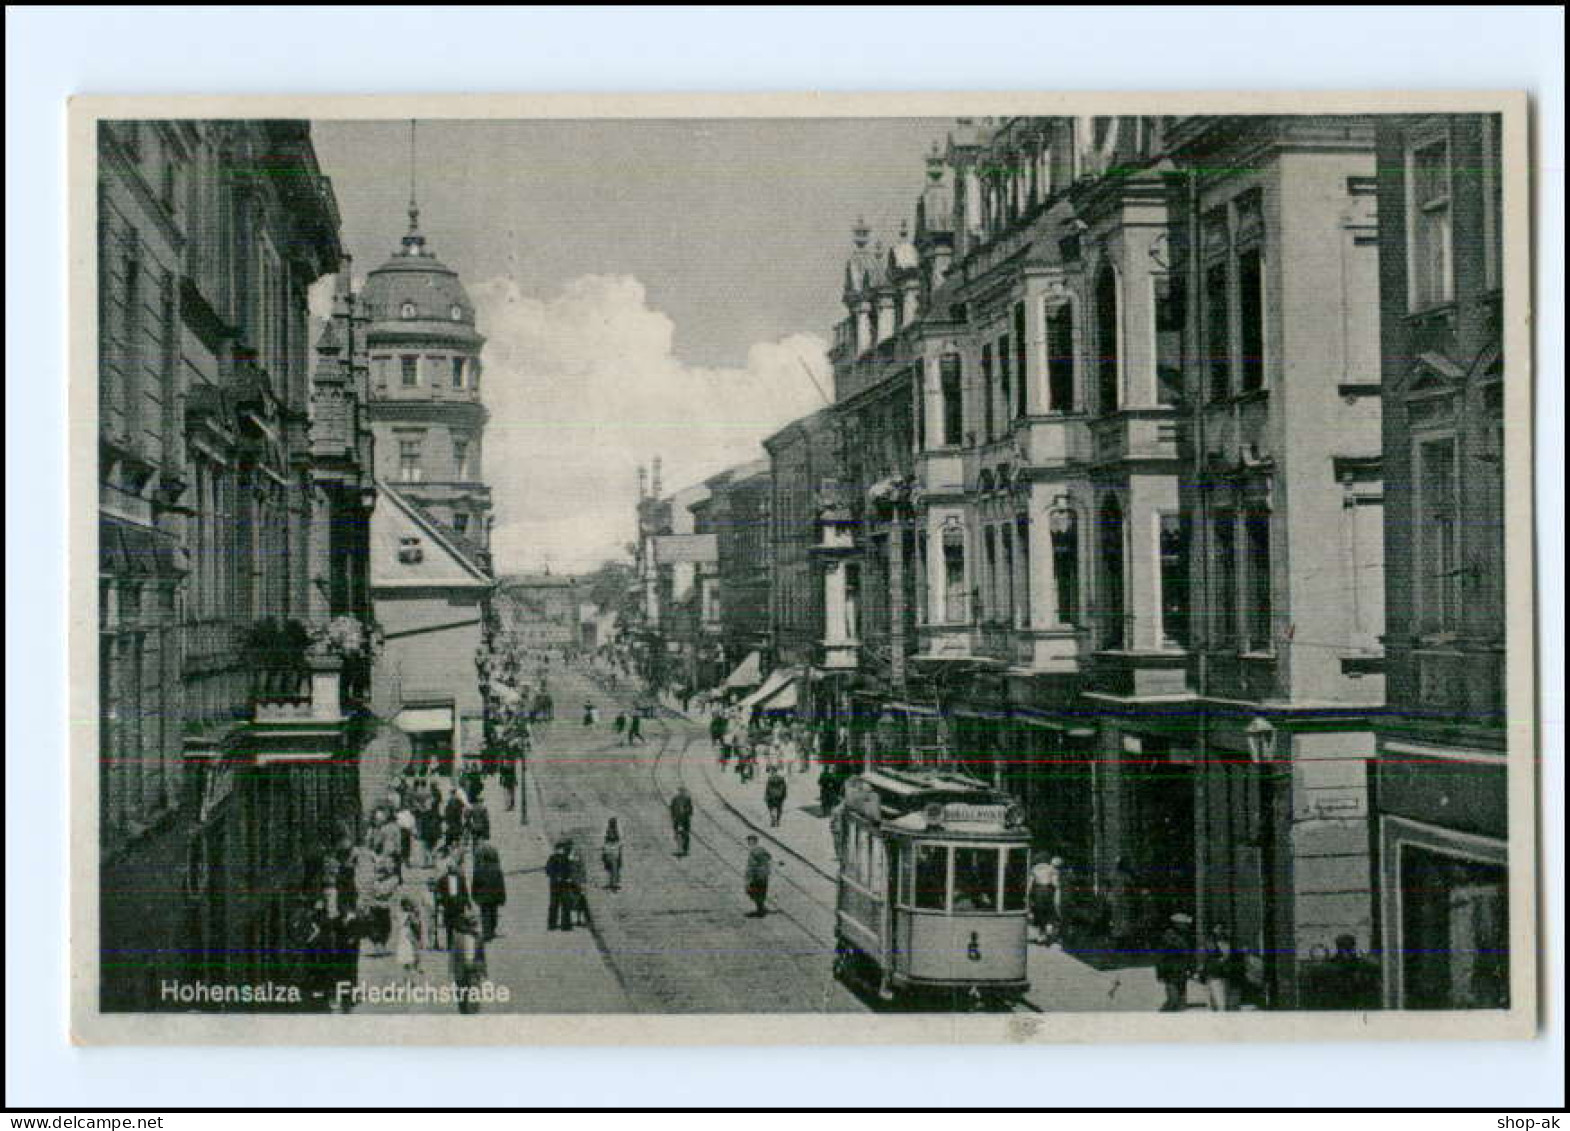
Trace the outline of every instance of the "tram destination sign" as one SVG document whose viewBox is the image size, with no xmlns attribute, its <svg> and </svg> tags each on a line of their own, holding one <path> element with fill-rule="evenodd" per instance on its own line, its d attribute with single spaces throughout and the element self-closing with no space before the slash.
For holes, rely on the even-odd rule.
<svg viewBox="0 0 1570 1131">
<path fill-rule="evenodd" d="M 943 806 L 942 818 L 945 823 L 1004 823 L 1009 807 L 1001 804 L 983 804 L 949 803 Z"/>
</svg>

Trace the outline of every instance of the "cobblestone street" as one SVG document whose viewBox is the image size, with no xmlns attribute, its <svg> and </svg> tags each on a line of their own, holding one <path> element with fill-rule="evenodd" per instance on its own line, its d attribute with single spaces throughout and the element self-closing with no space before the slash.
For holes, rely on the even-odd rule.
<svg viewBox="0 0 1570 1131">
<path fill-rule="evenodd" d="M 543 823 L 553 837 L 572 836 L 590 864 L 589 898 L 594 928 L 634 1010 L 666 1012 L 853 1012 L 867 1007 L 832 977 L 833 937 L 832 885 L 805 862 L 778 850 L 768 918 L 749 919 L 742 873 L 748 824 L 726 807 L 686 756 L 693 746 L 707 754 L 707 739 L 696 724 L 665 714 L 646 723 L 647 745 L 621 746 L 607 720 L 625 705 L 576 670 L 552 677 L 560 702 L 574 706 L 590 700 L 601 706 L 601 723 L 585 729 L 574 712 L 542 731 L 530 767 L 545 803 Z M 690 856 L 676 857 L 666 805 L 679 783 L 689 786 L 696 804 Z M 621 823 L 625 857 L 622 891 L 607 891 L 599 864 L 600 838 L 611 815 Z M 567 939 L 589 938 L 574 931 Z"/>
</svg>

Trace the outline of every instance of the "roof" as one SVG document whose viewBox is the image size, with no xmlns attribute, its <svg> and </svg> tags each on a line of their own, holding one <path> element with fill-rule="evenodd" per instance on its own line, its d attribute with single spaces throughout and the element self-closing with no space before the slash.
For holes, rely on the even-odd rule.
<svg viewBox="0 0 1570 1131">
<path fill-rule="evenodd" d="M 371 584 L 373 588 L 491 588 L 494 582 L 472 543 L 442 525 L 420 505 L 386 482 L 377 479 L 378 505 L 373 509 L 371 525 Z M 408 553 L 417 549 L 418 557 Z"/>
<path fill-rule="evenodd" d="M 370 321 L 370 334 L 396 327 L 419 333 L 423 337 L 447 337 L 466 345 L 476 345 L 482 340 L 475 329 L 475 308 L 456 272 L 431 254 L 418 227 L 418 209 L 410 207 L 411 226 L 399 249 L 367 276 L 361 295 L 362 309 Z"/>
</svg>

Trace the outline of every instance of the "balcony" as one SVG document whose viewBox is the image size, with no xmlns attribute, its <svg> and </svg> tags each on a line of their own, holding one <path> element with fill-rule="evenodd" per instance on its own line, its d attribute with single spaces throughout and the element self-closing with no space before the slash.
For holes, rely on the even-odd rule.
<svg viewBox="0 0 1570 1131">
<path fill-rule="evenodd" d="M 343 661 L 340 657 L 314 655 L 309 658 L 309 680 L 294 694 L 271 694 L 256 697 L 253 702 L 253 716 L 248 730 L 246 745 L 254 754 L 257 764 L 330 762 L 343 754 L 349 747 L 348 721 L 343 708 Z"/>
<path fill-rule="evenodd" d="M 1421 647 L 1411 653 L 1418 707 L 1421 714 L 1437 721 L 1450 721 L 1454 726 L 1494 728 L 1503 725 L 1506 714 L 1505 656 L 1502 648 L 1455 647 Z"/>
<path fill-rule="evenodd" d="M 971 650 L 973 655 L 1006 663 L 1013 663 L 1015 656 L 1015 629 L 1011 623 L 1002 621 L 989 621 L 979 625 L 973 630 Z"/>
<path fill-rule="evenodd" d="M 1161 409 L 1127 410 L 1097 420 L 1089 426 L 1092 444 L 1091 462 L 1102 465 L 1134 461 L 1175 461 L 1178 457 L 1178 428 L 1175 410 Z"/>
<path fill-rule="evenodd" d="M 1111 649 L 1095 652 L 1093 661 L 1090 684 L 1093 691 L 1126 698 L 1161 698 L 1186 695 L 1191 691 L 1188 681 L 1188 653 L 1180 651 L 1142 651 Z"/>
</svg>

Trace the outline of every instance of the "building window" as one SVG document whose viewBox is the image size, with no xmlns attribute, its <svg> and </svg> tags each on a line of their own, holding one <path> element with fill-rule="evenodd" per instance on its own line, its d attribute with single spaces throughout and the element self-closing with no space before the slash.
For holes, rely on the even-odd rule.
<svg viewBox="0 0 1570 1131">
<path fill-rule="evenodd" d="M 454 478 L 459 481 L 466 481 L 470 479 L 470 468 L 469 464 L 470 448 L 469 440 L 461 438 L 454 438 L 453 444 Z"/>
<path fill-rule="evenodd" d="M 1509 1005 L 1509 971 L 1508 874 L 1504 866 L 1464 858 L 1410 844 L 1401 844 L 1398 853 L 1402 898 L 1400 915 L 1403 1009 L 1504 1009 Z"/>
<path fill-rule="evenodd" d="M 1075 625 L 1080 622 L 1079 586 L 1079 526 L 1077 516 L 1071 511 L 1066 510 L 1054 516 L 1050 530 L 1056 588 L 1055 597 L 1059 624 Z"/>
<path fill-rule="evenodd" d="M 1498 115 L 1485 115 L 1481 125 L 1481 168 L 1484 203 L 1484 245 L 1485 287 L 1490 290 L 1500 288 L 1502 278 L 1502 174 L 1501 120 Z"/>
<path fill-rule="evenodd" d="M 465 385 L 465 359 L 461 357 L 452 357 L 451 362 L 451 385 L 453 389 L 463 389 Z"/>
<path fill-rule="evenodd" d="M 1239 320 L 1241 384 L 1243 393 L 1263 388 L 1265 371 L 1264 343 L 1263 258 L 1260 249 L 1252 248 L 1239 253 L 1238 259 Z"/>
<path fill-rule="evenodd" d="M 994 434 L 995 398 L 992 349 L 990 344 L 983 346 L 981 357 L 981 377 L 984 394 L 984 405 L 983 424 L 986 441 L 993 440 Z"/>
<path fill-rule="evenodd" d="M 1049 411 L 1067 413 L 1075 411 L 1075 366 L 1073 336 L 1073 303 L 1064 301 L 1046 311 L 1049 394 Z"/>
<path fill-rule="evenodd" d="M 1032 623 L 1031 614 L 1031 587 L 1032 583 L 1031 568 L 1029 516 L 1022 514 L 1016 520 L 1017 531 L 1014 541 L 1017 548 L 1019 585 L 1017 596 L 1017 601 L 1020 611 L 1020 623 L 1027 627 Z"/>
<path fill-rule="evenodd" d="M 1162 628 L 1164 641 L 1168 647 L 1186 648 L 1189 643 L 1190 596 L 1189 591 L 1189 528 L 1187 515 L 1163 513 L 1159 519 L 1160 582 L 1162 606 Z"/>
<path fill-rule="evenodd" d="M 135 437 L 139 430 L 142 394 L 143 318 L 144 295 L 143 290 L 143 273 L 134 235 L 128 242 L 131 248 L 123 260 L 124 302 L 119 366 L 122 377 L 117 393 L 118 407 L 121 411 L 123 428 L 127 437 Z"/>
<path fill-rule="evenodd" d="M 461 535 L 467 535 L 469 529 L 470 517 L 467 513 L 459 513 L 453 514 L 453 522 L 455 531 Z"/>
<path fill-rule="evenodd" d="M 1109 496 L 1103 505 L 1100 518 L 1099 543 L 1102 637 L 1102 647 L 1108 649 L 1121 649 L 1126 645 L 1125 566 L 1125 536 L 1123 512 L 1116 496 Z"/>
<path fill-rule="evenodd" d="M 1015 415 L 1022 417 L 1028 413 L 1028 398 L 1027 357 L 1025 305 L 1021 302 L 1015 304 L 1013 313 L 1015 356 Z"/>
<path fill-rule="evenodd" d="M 1412 277 L 1412 305 L 1417 310 L 1452 301 L 1451 227 L 1451 183 L 1449 142 L 1444 138 L 1414 148 L 1409 163 L 1410 186 L 1409 255 Z"/>
<path fill-rule="evenodd" d="M 418 356 L 405 355 L 400 358 L 402 387 L 408 388 L 417 387 L 419 382 L 418 363 Z"/>
<path fill-rule="evenodd" d="M 421 442 L 417 439 L 400 439 L 398 443 L 399 453 L 399 481 L 407 483 L 421 482 L 423 478 L 423 471 L 421 463 Z"/>
<path fill-rule="evenodd" d="M 400 311 L 401 317 L 405 319 L 414 319 L 417 314 L 417 310 L 416 305 L 412 302 L 404 302 L 401 306 Z"/>
<path fill-rule="evenodd" d="M 946 446 L 957 447 L 963 443 L 963 399 L 961 358 L 954 354 L 944 355 L 940 362 L 940 382 L 943 418 L 943 441 Z"/>
<path fill-rule="evenodd" d="M 1183 339 L 1186 313 L 1183 280 L 1181 275 L 1158 275 L 1153 277 L 1156 354 L 1157 404 L 1173 406 L 1183 403 Z"/>
<path fill-rule="evenodd" d="M 1209 395 L 1212 400 L 1224 399 L 1231 394 L 1231 366 L 1230 293 L 1227 265 L 1223 262 L 1212 264 L 1205 269 L 1204 306 L 1206 349 L 1206 368 L 1208 372 Z"/>
<path fill-rule="evenodd" d="M 964 537 L 963 530 L 957 527 L 946 527 L 943 532 L 942 546 L 943 550 L 944 576 L 945 624 L 963 624 L 968 622 Z"/>
<path fill-rule="evenodd" d="M 1212 519 L 1212 552 L 1215 590 L 1213 596 L 1214 621 L 1213 625 L 1214 641 L 1219 646 L 1233 645 L 1237 638 L 1237 568 L 1236 517 L 1233 511 L 1220 511 Z"/>
<path fill-rule="evenodd" d="M 1258 507 L 1247 510 L 1245 517 L 1248 598 L 1247 615 L 1248 634 L 1247 647 L 1250 652 L 1265 653 L 1273 651 L 1271 561 L 1271 516 L 1268 510 Z"/>
<path fill-rule="evenodd" d="M 1117 411 L 1120 406 L 1119 305 L 1117 276 L 1110 265 L 1103 265 L 1097 276 L 1095 291 L 1095 317 L 1098 357 L 1097 361 L 1099 412 L 1103 414 Z"/>
<path fill-rule="evenodd" d="M 1013 381 L 1010 335 L 1003 335 L 997 341 L 996 357 L 999 373 L 999 426 L 997 430 L 999 434 L 1006 433 L 1013 399 Z"/>
<path fill-rule="evenodd" d="M 1419 630 L 1426 634 L 1454 632 L 1458 627 L 1461 596 L 1460 543 L 1455 439 L 1447 437 L 1419 442 L 1416 455 L 1416 536 L 1419 547 L 1417 589 Z"/>
<path fill-rule="evenodd" d="M 1016 604 L 1016 581 L 1013 524 L 1008 521 L 998 526 L 1000 541 L 1003 576 L 1002 577 L 1005 596 L 1001 611 L 1002 619 L 1011 623 L 1015 620 Z"/>
</svg>

